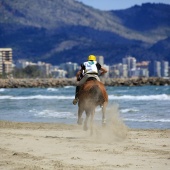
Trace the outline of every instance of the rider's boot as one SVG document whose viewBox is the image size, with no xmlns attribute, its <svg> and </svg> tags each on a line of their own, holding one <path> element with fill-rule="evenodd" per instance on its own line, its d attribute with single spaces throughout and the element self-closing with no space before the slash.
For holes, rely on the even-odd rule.
<svg viewBox="0 0 170 170">
<path fill-rule="evenodd" d="M 73 100 L 73 104 L 76 105 L 79 99 L 78 100 L 78 95 L 80 87 L 78 86 L 76 86 L 76 90 L 75 99 Z"/>
</svg>

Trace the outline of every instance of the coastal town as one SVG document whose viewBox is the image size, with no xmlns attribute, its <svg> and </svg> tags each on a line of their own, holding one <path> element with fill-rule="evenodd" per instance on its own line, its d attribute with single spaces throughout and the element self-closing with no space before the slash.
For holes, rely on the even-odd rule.
<svg viewBox="0 0 170 170">
<path fill-rule="evenodd" d="M 33 87 L 55 87 L 71 85 L 75 86 L 76 84 L 75 76 L 77 71 L 80 69 L 78 63 L 74 63 L 70 62 L 65 63 L 55 66 L 49 63 L 42 62 L 40 61 L 36 63 L 29 61 L 25 60 L 21 60 L 13 61 L 13 52 L 12 48 L 0 48 L 0 88 Z M 170 69 L 168 61 L 145 61 L 137 62 L 135 57 L 130 56 L 126 56 L 122 59 L 122 63 L 115 64 L 111 65 L 105 65 L 103 56 L 96 56 L 98 62 L 102 65 L 108 70 L 107 74 L 101 77 L 103 83 L 108 86 L 133 86 L 140 85 L 138 86 L 145 85 L 170 85 Z"/>
<path fill-rule="evenodd" d="M 0 77 L 5 78 L 11 77 L 16 78 L 35 78 L 30 76 L 26 77 L 22 74 L 18 75 L 15 75 L 15 70 L 17 69 L 21 71 L 22 72 L 25 68 L 29 67 L 32 68 L 36 68 L 36 69 L 39 73 L 36 78 L 70 78 L 74 78 L 77 71 L 79 70 L 80 64 L 76 63 L 69 62 L 63 63 L 59 65 L 52 65 L 52 64 L 39 61 L 36 63 L 31 61 L 27 61 L 26 59 L 13 60 L 13 49 L 11 48 L 0 48 Z M 144 78 L 151 77 L 158 77 L 169 78 L 170 76 L 170 71 L 169 62 L 167 61 L 142 61 L 138 62 L 135 57 L 128 55 L 123 58 L 121 63 L 115 63 L 110 65 L 106 65 L 104 61 L 104 56 L 96 56 L 98 62 L 108 70 L 108 72 L 105 76 L 104 78 L 129 78 L 146 77 Z"/>
</svg>

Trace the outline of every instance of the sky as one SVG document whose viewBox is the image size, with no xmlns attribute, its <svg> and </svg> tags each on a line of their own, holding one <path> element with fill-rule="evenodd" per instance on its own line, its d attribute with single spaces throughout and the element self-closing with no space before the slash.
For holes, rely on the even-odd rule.
<svg viewBox="0 0 170 170">
<path fill-rule="evenodd" d="M 97 9 L 104 10 L 112 10 L 125 9 L 131 7 L 135 5 L 141 5 L 143 3 L 160 3 L 169 4 L 170 6 L 170 0 L 76 0 L 79 1 L 85 4 L 93 7 Z"/>
</svg>

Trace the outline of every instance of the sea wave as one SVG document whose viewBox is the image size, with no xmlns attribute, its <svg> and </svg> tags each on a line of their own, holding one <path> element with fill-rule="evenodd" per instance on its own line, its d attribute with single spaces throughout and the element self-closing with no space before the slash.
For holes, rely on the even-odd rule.
<svg viewBox="0 0 170 170">
<path fill-rule="evenodd" d="M 13 97 L 14 96 L 0 96 L 0 100 L 7 99 L 9 99 Z"/>
<path fill-rule="evenodd" d="M 139 96 L 125 95 L 121 96 L 109 95 L 109 100 L 162 100 L 166 101 L 167 99 L 169 102 L 170 98 L 170 95 L 163 94 L 161 95 L 147 95 Z M 74 97 L 74 96 L 54 95 L 40 95 L 24 96 L 16 96 L 4 95 L 0 95 L 0 100 L 4 99 L 17 100 L 22 100 L 20 99 L 24 100 L 39 99 L 50 99 L 48 100 L 53 99 L 73 99 Z"/>
<path fill-rule="evenodd" d="M 120 112 L 123 113 L 138 112 L 140 110 L 133 108 L 129 108 L 131 109 L 121 109 Z"/>
<path fill-rule="evenodd" d="M 69 112 L 58 112 L 51 110 L 44 110 L 42 111 L 38 111 L 40 112 L 36 111 L 38 112 L 33 115 L 37 117 L 54 118 L 58 118 L 62 119 L 75 118 L 75 115 L 73 113 Z"/>
<path fill-rule="evenodd" d="M 137 96 L 129 95 L 117 96 L 113 95 L 109 95 L 109 99 L 112 100 L 170 100 L 170 95 L 164 94 L 160 94 L 162 95 L 145 95 Z"/>
<path fill-rule="evenodd" d="M 75 86 L 64 86 L 64 88 L 67 88 L 65 89 L 69 88 L 73 88 Z"/>
<path fill-rule="evenodd" d="M 58 89 L 54 88 L 47 88 L 47 91 L 53 91 L 51 92 L 58 91 Z"/>
<path fill-rule="evenodd" d="M 19 97 L 11 96 L 0 96 L 0 101 L 2 99 L 17 100 L 24 100 L 39 99 L 41 100 L 46 99 L 50 99 L 48 100 L 53 99 L 72 99 L 75 97 L 73 96 L 49 96 L 39 95 L 36 95 L 32 96 L 17 96 Z"/>
<path fill-rule="evenodd" d="M 4 88 L 0 88 L 0 92 L 4 92 L 6 90 Z"/>
</svg>

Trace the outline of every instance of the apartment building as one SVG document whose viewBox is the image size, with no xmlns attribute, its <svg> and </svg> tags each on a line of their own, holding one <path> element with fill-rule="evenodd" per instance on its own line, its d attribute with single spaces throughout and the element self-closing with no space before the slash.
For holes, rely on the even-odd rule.
<svg viewBox="0 0 170 170">
<path fill-rule="evenodd" d="M 159 61 L 154 61 L 154 76 L 159 77 L 161 77 L 161 62 Z"/>
<path fill-rule="evenodd" d="M 169 62 L 167 61 L 162 61 L 161 64 L 161 76 L 164 77 L 168 77 L 169 75 Z"/>
<path fill-rule="evenodd" d="M 101 64 L 99 65 L 102 65 L 103 67 L 104 63 L 104 57 L 102 56 L 96 56 L 97 62 Z"/>
<path fill-rule="evenodd" d="M 11 73 L 13 69 L 12 64 L 13 66 L 12 59 L 12 48 L 0 48 L 0 75 L 3 75 Z"/>
<path fill-rule="evenodd" d="M 126 56 L 126 57 L 122 59 L 122 63 L 125 65 L 127 65 L 128 74 L 128 78 L 129 77 L 135 76 L 133 74 L 136 69 L 136 58 L 130 56 Z"/>
</svg>

